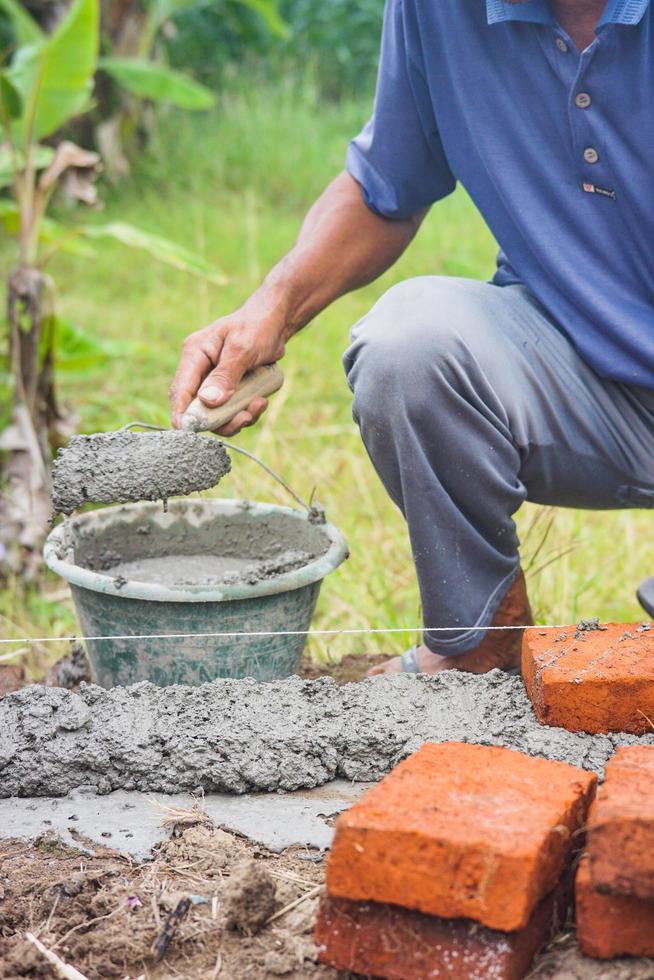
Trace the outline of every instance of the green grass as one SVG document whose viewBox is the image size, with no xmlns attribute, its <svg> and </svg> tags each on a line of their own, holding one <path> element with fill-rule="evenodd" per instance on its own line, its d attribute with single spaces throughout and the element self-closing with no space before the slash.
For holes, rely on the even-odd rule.
<svg viewBox="0 0 654 980">
<path fill-rule="evenodd" d="M 199 117 L 173 115 L 163 121 L 150 154 L 139 161 L 133 180 L 109 194 L 102 220 L 121 218 L 200 250 L 229 276 L 229 284 L 219 288 L 153 263 L 144 255 L 100 242 L 95 260 L 58 259 L 52 269 L 58 284 L 61 312 L 90 330 L 111 339 L 129 338 L 136 345 L 132 356 L 112 360 L 81 382 L 62 381 L 62 397 L 77 410 L 81 431 L 113 429 L 131 419 L 167 423 L 166 393 L 184 335 L 237 306 L 257 284 L 264 272 L 292 243 L 305 208 L 341 166 L 347 139 L 366 118 L 367 102 L 319 107 L 310 89 L 289 87 L 229 95 L 215 114 Z M 315 490 L 329 517 L 348 537 L 352 558 L 325 583 L 314 626 L 324 628 L 400 627 L 410 631 L 420 623 L 419 602 L 403 520 L 379 484 L 350 416 L 350 395 L 339 363 L 351 326 L 394 281 L 427 273 L 489 278 L 494 264 L 495 244 L 466 196 L 459 191 L 434 209 L 413 245 L 394 269 L 374 284 L 339 301 L 290 344 L 285 362 L 286 384 L 259 426 L 241 436 L 243 445 L 259 454 L 305 498 Z M 640 579 L 652 572 L 651 517 L 645 512 L 596 513 L 524 507 L 518 518 L 534 607 L 540 622 L 572 622 L 583 616 L 630 620 L 642 617 L 633 592 Z M 73 609 L 60 582 L 45 574 L 42 582 L 25 589 L 17 583 L 0 595 L 0 635 L 62 635 L 74 629 Z M 215 493 L 288 503 L 283 491 L 250 462 L 236 458 L 233 475 Z M 400 650 L 412 638 L 411 633 L 349 637 L 310 641 L 313 655 L 337 657 L 353 650 Z M 61 644 L 29 650 L 24 656 L 33 672 L 65 649 Z M 5 266 L 10 256 L 5 247 L 0 257 Z"/>
</svg>

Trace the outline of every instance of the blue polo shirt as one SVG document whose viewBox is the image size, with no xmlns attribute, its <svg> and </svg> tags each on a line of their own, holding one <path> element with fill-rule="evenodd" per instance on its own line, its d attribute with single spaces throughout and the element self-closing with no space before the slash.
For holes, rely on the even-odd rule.
<svg viewBox="0 0 654 980">
<path fill-rule="evenodd" d="M 372 210 L 391 218 L 404 218 L 451 193 L 459 180 L 476 204 L 500 246 L 495 284 L 525 283 L 586 360 L 601 376 L 654 389 L 654 6 L 647 0 L 609 0 L 590 47 L 580 53 L 553 17 L 547 0 L 530 0 L 515 5 L 504 0 L 387 0 L 374 116 L 348 148 L 347 166 Z"/>
</svg>

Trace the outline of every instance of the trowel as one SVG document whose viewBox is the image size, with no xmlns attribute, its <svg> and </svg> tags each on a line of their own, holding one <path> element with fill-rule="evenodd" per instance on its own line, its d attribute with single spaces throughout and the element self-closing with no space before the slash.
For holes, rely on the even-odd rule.
<svg viewBox="0 0 654 980">
<path fill-rule="evenodd" d="M 215 430 L 225 425 L 256 396 L 270 396 L 283 385 L 283 373 L 277 364 L 259 366 L 245 375 L 228 401 L 217 408 L 208 408 L 196 397 L 184 413 L 180 431 L 134 421 L 113 432 L 74 436 L 66 448 L 60 449 L 54 462 L 52 499 L 55 513 L 69 514 L 84 503 L 125 503 L 129 501 L 166 499 L 214 487 L 231 468 L 227 447 L 252 458 L 283 483 L 267 466 L 243 449 L 199 434 Z M 132 428 L 145 428 L 147 432 L 133 432 Z"/>
<path fill-rule="evenodd" d="M 249 404 L 256 397 L 266 397 L 276 392 L 282 387 L 284 379 L 283 372 L 276 363 L 258 367 L 246 373 L 238 385 L 233 395 L 226 403 L 214 408 L 208 408 L 197 396 L 191 403 L 182 417 L 181 431 L 202 432 L 214 431 L 224 426 Z"/>
</svg>

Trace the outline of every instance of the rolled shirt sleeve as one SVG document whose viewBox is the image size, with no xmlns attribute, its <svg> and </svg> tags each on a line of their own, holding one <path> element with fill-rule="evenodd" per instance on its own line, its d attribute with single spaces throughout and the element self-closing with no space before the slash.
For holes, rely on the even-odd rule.
<svg viewBox="0 0 654 980">
<path fill-rule="evenodd" d="M 434 116 L 430 94 L 423 74 L 413 58 L 407 38 L 409 34 L 404 0 L 387 0 L 384 18 L 380 61 L 373 115 L 361 132 L 349 145 L 346 162 L 347 171 L 361 186 L 364 201 L 370 209 L 383 216 L 398 219 L 407 218 L 453 191 L 456 184 L 445 155 Z"/>
</svg>

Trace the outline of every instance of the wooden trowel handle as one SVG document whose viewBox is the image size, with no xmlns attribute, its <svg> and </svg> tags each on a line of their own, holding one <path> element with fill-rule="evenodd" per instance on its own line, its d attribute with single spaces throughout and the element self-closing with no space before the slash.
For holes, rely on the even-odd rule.
<svg viewBox="0 0 654 980">
<path fill-rule="evenodd" d="M 254 397 L 270 395 L 280 389 L 284 381 L 283 373 L 277 364 L 260 366 L 245 374 L 232 397 L 225 403 L 215 408 L 207 407 L 197 396 L 191 403 L 182 417 L 182 428 L 195 431 L 213 431 L 225 425 L 239 412 L 246 408 Z"/>
</svg>

